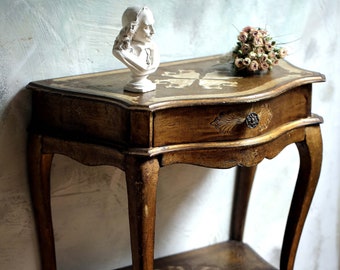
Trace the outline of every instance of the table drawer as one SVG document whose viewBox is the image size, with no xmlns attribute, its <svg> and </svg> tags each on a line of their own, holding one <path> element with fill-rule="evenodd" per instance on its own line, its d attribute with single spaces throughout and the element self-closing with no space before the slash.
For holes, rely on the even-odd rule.
<svg viewBox="0 0 340 270">
<path fill-rule="evenodd" d="M 168 109 L 155 112 L 154 119 L 154 147 L 174 144 L 237 140 L 258 136 L 288 122 L 309 116 L 311 107 L 310 94 L 311 89 L 310 86 L 301 86 L 274 98 L 260 101 L 249 104 L 245 103 L 241 104 L 213 105 L 205 105 L 193 107 L 187 107 Z"/>
</svg>

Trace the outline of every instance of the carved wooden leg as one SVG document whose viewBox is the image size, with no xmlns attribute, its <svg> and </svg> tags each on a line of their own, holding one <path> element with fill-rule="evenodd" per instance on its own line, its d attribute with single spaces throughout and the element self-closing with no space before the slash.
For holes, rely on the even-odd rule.
<svg viewBox="0 0 340 270">
<path fill-rule="evenodd" d="M 51 154 L 42 154 L 42 136 L 31 135 L 28 144 L 28 172 L 31 195 L 32 203 L 35 216 L 35 219 L 39 242 L 42 267 L 42 269 L 55 270 L 56 268 L 55 248 L 51 212 L 50 189 L 50 172 L 53 155 Z"/>
<path fill-rule="evenodd" d="M 235 240 L 242 241 L 244 229 L 247 210 L 250 194 L 256 170 L 256 166 L 250 167 L 241 167 L 237 167 L 237 171 L 234 191 L 233 206 L 231 219 L 230 234 L 230 240 Z"/>
<path fill-rule="evenodd" d="M 156 210 L 156 195 L 159 171 L 159 163 L 157 159 L 149 159 L 138 157 L 128 156 L 126 160 L 126 177 L 128 197 L 130 232 L 133 267 L 134 270 L 153 270 L 154 250 L 155 220 Z"/>
<path fill-rule="evenodd" d="M 300 167 L 297 181 L 292 200 L 292 202 L 287 221 L 285 236 L 281 253 L 280 270 L 289 270 L 293 269 L 296 254 L 304 223 L 307 216 L 318 181 L 321 169 L 322 155 L 322 140 L 319 126 L 311 126 L 305 128 L 306 136 L 305 141 L 297 143 L 300 156 Z"/>
</svg>

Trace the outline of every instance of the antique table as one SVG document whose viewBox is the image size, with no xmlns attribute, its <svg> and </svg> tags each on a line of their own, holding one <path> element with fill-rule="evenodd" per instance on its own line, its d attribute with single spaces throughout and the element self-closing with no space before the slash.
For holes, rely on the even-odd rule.
<svg viewBox="0 0 340 270">
<path fill-rule="evenodd" d="M 50 171 L 53 153 L 66 155 L 86 165 L 111 165 L 122 169 L 126 175 L 133 269 L 275 269 L 266 262 L 248 245 L 242 242 L 243 231 L 249 196 L 257 164 L 265 158 L 274 158 L 287 144 L 296 143 L 301 161 L 295 189 L 287 221 L 281 255 L 280 269 L 292 269 L 301 233 L 318 180 L 322 157 L 322 142 L 319 124 L 323 122 L 322 118 L 311 113 L 312 83 L 326 80 L 322 74 L 301 69 L 283 61 L 269 73 L 243 77 L 235 75 L 227 64 L 220 63 L 218 56 L 162 64 L 150 78 L 157 83 L 157 91 L 140 94 L 124 92 L 123 88 L 130 76 L 127 69 L 33 82 L 27 86 L 32 92 L 32 119 L 30 127 L 28 159 L 29 178 L 41 253 L 42 269 L 56 269 L 56 262 L 50 200 Z M 172 256 L 154 261 L 154 235 L 157 181 L 160 167 L 176 163 L 186 163 L 215 168 L 228 168 L 237 166 L 238 170 L 236 180 L 229 241 L 191 252 Z"/>
</svg>

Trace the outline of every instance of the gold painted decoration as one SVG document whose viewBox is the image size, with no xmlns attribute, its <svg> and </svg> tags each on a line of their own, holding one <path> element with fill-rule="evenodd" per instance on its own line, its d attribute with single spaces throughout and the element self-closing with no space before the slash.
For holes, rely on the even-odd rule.
<svg viewBox="0 0 340 270">
<path fill-rule="evenodd" d="M 237 112 L 233 113 L 227 112 L 221 112 L 210 124 L 216 128 L 220 133 L 226 134 L 230 134 L 235 129 L 245 124 L 249 128 L 253 129 L 257 128 L 260 131 L 267 129 L 272 119 L 273 115 L 271 110 L 267 104 L 265 104 L 256 109 L 252 108 L 245 113 L 243 112 Z"/>
</svg>

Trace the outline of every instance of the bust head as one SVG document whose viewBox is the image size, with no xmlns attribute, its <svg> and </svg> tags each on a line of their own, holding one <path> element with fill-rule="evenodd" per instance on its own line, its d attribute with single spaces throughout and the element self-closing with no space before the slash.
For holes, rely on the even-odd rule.
<svg viewBox="0 0 340 270">
<path fill-rule="evenodd" d="M 132 80 L 125 86 L 125 90 L 136 92 L 147 92 L 155 89 L 156 85 L 146 78 L 147 76 L 155 72 L 159 65 L 160 61 L 159 53 L 157 45 L 151 40 L 154 33 L 153 25 L 154 23 L 154 18 L 150 9 L 146 7 L 139 8 L 135 7 L 128 7 L 122 15 L 122 28 L 114 43 L 112 52 L 114 56 L 129 68 L 132 73 Z"/>
<path fill-rule="evenodd" d="M 153 26 L 154 22 L 154 18 L 151 10 L 147 7 L 141 7 L 143 8 L 135 7 L 130 7 L 125 10 L 122 16 L 122 29 L 116 39 L 114 45 L 114 49 L 126 49 L 130 47 L 132 42 L 138 42 L 142 44 L 146 44 L 151 42 L 152 36 L 154 34 L 154 30 Z"/>
</svg>

